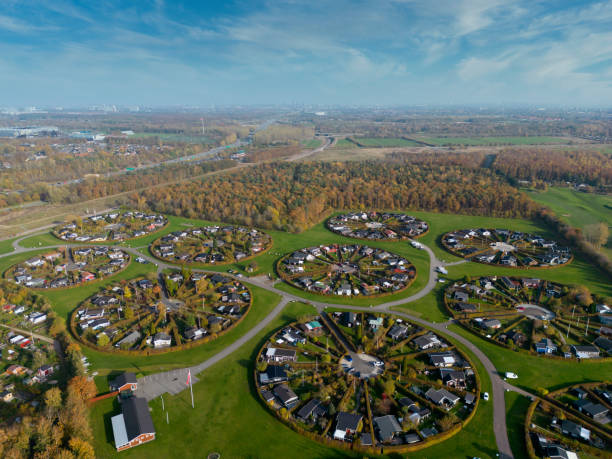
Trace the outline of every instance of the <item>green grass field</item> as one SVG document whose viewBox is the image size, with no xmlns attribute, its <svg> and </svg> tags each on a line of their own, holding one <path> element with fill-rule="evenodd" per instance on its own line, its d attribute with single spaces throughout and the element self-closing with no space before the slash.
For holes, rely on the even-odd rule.
<svg viewBox="0 0 612 459">
<path fill-rule="evenodd" d="M 12 244 L 15 239 L 14 237 L 13 239 L 11 239 L 0 241 L 0 254 L 10 253 L 14 250 L 12 246 Z"/>
<path fill-rule="evenodd" d="M 582 228 L 587 225 L 602 222 L 606 222 L 608 226 L 612 226 L 612 196 L 579 192 L 569 188 L 551 187 L 546 191 L 529 191 L 528 194 L 533 200 L 549 207 L 562 219 L 567 222 L 572 226 Z M 608 257 L 612 257 L 612 237 L 611 235 L 606 246 L 602 248 Z"/>
<path fill-rule="evenodd" d="M 354 143 L 346 139 L 338 139 L 335 145 L 331 148 L 340 149 L 355 149 L 359 147 Z"/>
<path fill-rule="evenodd" d="M 368 148 L 373 147 L 377 148 L 392 147 L 404 147 L 423 146 L 416 141 L 400 138 L 358 138 L 356 137 L 352 139 L 361 146 Z"/>
<path fill-rule="evenodd" d="M 166 415 L 162 408 L 161 399 L 156 399 L 150 404 L 158 438 L 153 442 L 122 453 L 126 457 L 173 457 L 202 458 L 213 452 L 219 452 L 222 457 L 251 457 L 272 458 L 285 457 L 318 458 L 364 457 L 330 448 L 295 433 L 275 418 L 255 397 L 252 380 L 253 358 L 271 331 L 300 316 L 315 311 L 306 305 L 294 303 L 285 310 L 282 315 L 254 339 L 222 362 L 212 367 L 200 376 L 200 381 L 193 386 L 195 410 L 191 409 L 189 391 L 184 391 L 176 396 L 164 396 L 164 403 L 170 424 L 166 424 Z M 456 457 L 457 450 L 466 457 L 494 458 L 496 452 L 492 427 L 493 421 L 492 402 L 481 404 L 472 422 L 461 432 L 452 438 L 438 445 L 410 454 L 413 458 Z M 94 433 L 94 445 L 98 458 L 115 457 L 109 418 L 120 411 L 114 400 L 108 399 L 95 405 L 91 411 L 91 422 Z M 491 391 L 490 381 L 479 364 L 477 369 L 483 376 L 483 390 Z"/>
<path fill-rule="evenodd" d="M 528 457 L 524 437 L 524 423 L 527 410 L 531 401 L 524 396 L 515 392 L 505 392 L 506 414 L 507 429 L 509 440 L 513 454 L 516 459 Z"/>
<path fill-rule="evenodd" d="M 320 139 L 307 139 L 309 140 L 304 140 L 299 143 L 305 148 L 308 149 L 315 149 L 321 146 L 322 144 L 322 140 Z"/>
<path fill-rule="evenodd" d="M 457 145 L 474 146 L 497 145 L 529 145 L 552 144 L 567 144 L 572 142 L 572 138 L 541 136 L 505 136 L 495 137 L 491 136 L 479 137 L 439 137 L 413 136 L 414 139 L 435 146 L 446 146 Z"/>
</svg>

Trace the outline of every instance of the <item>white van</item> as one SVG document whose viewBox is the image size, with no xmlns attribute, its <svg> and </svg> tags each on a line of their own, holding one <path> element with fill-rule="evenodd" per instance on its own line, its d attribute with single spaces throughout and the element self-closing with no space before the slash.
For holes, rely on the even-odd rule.
<svg viewBox="0 0 612 459">
<path fill-rule="evenodd" d="M 518 377 L 519 376 L 515 373 L 511 372 L 506 372 L 505 375 L 506 378 L 509 379 L 517 379 Z"/>
</svg>

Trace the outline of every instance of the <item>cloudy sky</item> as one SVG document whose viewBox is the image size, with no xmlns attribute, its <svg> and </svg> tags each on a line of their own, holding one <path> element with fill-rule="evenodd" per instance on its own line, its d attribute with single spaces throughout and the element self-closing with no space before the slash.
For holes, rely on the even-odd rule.
<svg viewBox="0 0 612 459">
<path fill-rule="evenodd" d="M 366 1 L 326 0 L 226 1 L 136 0 L 1 0 L 0 13 L 0 105 L 80 105 L 102 103 L 162 105 L 296 103 L 372 105 L 525 103 L 532 104 L 612 105 L 612 0 L 599 1 L 479 0 L 376 0 Z"/>
</svg>

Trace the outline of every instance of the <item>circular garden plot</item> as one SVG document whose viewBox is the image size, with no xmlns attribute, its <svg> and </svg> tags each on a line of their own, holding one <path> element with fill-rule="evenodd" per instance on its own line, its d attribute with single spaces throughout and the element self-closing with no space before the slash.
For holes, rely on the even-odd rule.
<svg viewBox="0 0 612 459">
<path fill-rule="evenodd" d="M 172 262 L 211 264 L 223 264 L 237 262 L 261 254 L 271 247 L 273 241 L 269 235 L 257 229 L 233 226 L 208 226 L 176 231 L 162 237 L 154 242 L 150 249 L 157 258 Z"/>
<path fill-rule="evenodd" d="M 386 452 L 408 452 L 434 440 L 439 441 L 458 432 L 473 417 L 480 394 L 479 379 L 468 357 L 443 338 L 414 324 L 391 315 L 347 312 L 336 312 L 301 319 L 274 333 L 258 354 L 254 376 L 259 396 L 278 418 L 300 433 L 338 447 L 367 451 L 384 447 Z"/>
<path fill-rule="evenodd" d="M 59 238 L 66 241 L 87 242 L 121 241 L 144 236 L 157 231 L 167 225 L 168 221 L 163 215 L 129 211 L 123 212 L 117 211 L 69 221 L 55 229 L 54 234 Z"/>
<path fill-rule="evenodd" d="M 110 351 L 118 349 L 148 353 L 182 349 L 213 340 L 237 324 L 249 311 L 251 304 L 251 295 L 248 289 L 241 283 L 221 274 L 210 274 L 173 271 L 164 275 L 165 288 L 170 298 L 165 297 L 161 286 L 156 279 L 139 278 L 110 285 L 84 302 L 73 314 L 71 320 L 72 331 L 85 343 Z"/>
<path fill-rule="evenodd" d="M 558 356 L 568 358 L 595 358 L 608 355 L 612 342 L 602 334 L 602 325 L 612 323 L 612 311 L 604 304 L 597 304 L 598 300 L 583 288 L 571 288 L 554 282 L 532 278 L 487 276 L 464 282 L 457 282 L 447 288 L 444 299 L 448 309 L 461 324 L 471 331 L 500 345 L 544 356 Z"/>
<path fill-rule="evenodd" d="M 98 246 L 87 246 L 89 247 L 65 248 L 60 248 L 48 253 L 34 257 L 12 266 L 4 273 L 8 279 L 21 285 L 33 288 L 62 288 L 73 287 L 112 275 L 124 269 L 129 263 L 130 257 L 128 253 L 114 247 Z"/>
<path fill-rule="evenodd" d="M 427 223 L 407 214 L 399 213 L 355 212 L 334 216 L 327 220 L 327 227 L 334 232 L 349 237 L 372 240 L 400 240 L 408 238 L 416 238 L 426 234 L 429 228 Z"/>
<path fill-rule="evenodd" d="M 527 411 L 527 418 L 524 423 L 527 442 L 526 446 L 531 456 L 535 456 L 536 450 L 542 457 L 610 457 L 609 453 L 612 446 L 612 435 L 607 427 L 611 421 L 610 410 L 612 399 L 612 385 L 602 382 L 589 382 L 560 389 L 548 393 L 546 398 L 555 401 L 554 405 L 546 400 L 539 398 L 535 399 Z"/>
<path fill-rule="evenodd" d="M 333 245 L 301 249 L 281 259 L 277 265 L 277 273 L 288 283 L 298 288 L 318 294 L 347 296 L 362 295 L 374 295 L 398 292 L 408 287 L 416 277 L 416 269 L 407 259 L 384 250 L 362 245 L 354 244 L 352 245 Z"/>
<path fill-rule="evenodd" d="M 509 267 L 519 267 L 526 268 L 559 266 L 571 262 L 573 257 L 570 249 L 559 245 L 555 241 L 547 240 L 540 236 L 521 232 L 502 229 L 467 229 L 447 233 L 441 238 L 442 245 L 453 254 L 476 262 L 485 263 Z"/>
</svg>

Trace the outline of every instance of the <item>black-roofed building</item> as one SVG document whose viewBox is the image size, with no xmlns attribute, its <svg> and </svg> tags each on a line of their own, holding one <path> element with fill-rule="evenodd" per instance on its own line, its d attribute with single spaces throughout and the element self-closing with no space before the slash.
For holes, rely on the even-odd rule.
<svg viewBox="0 0 612 459">
<path fill-rule="evenodd" d="M 375 417 L 373 420 L 374 427 L 376 431 L 379 440 L 383 443 L 387 443 L 393 440 L 395 435 L 402 432 L 402 429 L 394 415 L 384 415 L 386 416 Z"/>
<path fill-rule="evenodd" d="M 348 439 L 347 437 L 352 437 L 356 432 L 360 430 L 362 420 L 362 416 L 358 414 L 349 413 L 345 412 L 339 412 L 337 415 L 336 426 L 334 434 L 334 439 L 340 440 L 344 441 Z"/>
<path fill-rule="evenodd" d="M 117 391 L 121 392 L 126 390 L 135 391 L 137 388 L 137 380 L 135 374 L 131 372 L 125 372 L 118 376 L 110 383 L 110 387 L 111 391 Z"/>
<path fill-rule="evenodd" d="M 305 421 L 311 420 L 316 421 L 320 416 L 324 416 L 326 413 L 326 409 L 322 404 L 320 400 L 315 398 L 306 403 L 297 413 L 297 417 Z"/>
<path fill-rule="evenodd" d="M 155 430 L 146 399 L 137 397 L 134 397 L 123 400 L 122 404 L 122 414 L 111 417 L 114 438 L 117 451 L 122 451 L 151 441 L 155 439 Z"/>
<path fill-rule="evenodd" d="M 282 405 L 289 409 L 294 407 L 299 401 L 298 397 L 291 388 L 284 384 L 281 384 L 274 387 L 273 392 L 274 394 Z"/>
<path fill-rule="evenodd" d="M 285 369 L 281 366 L 277 365 L 268 365 L 265 371 L 259 374 L 260 384 L 264 385 L 274 383 L 287 381 L 287 377 Z"/>
</svg>

